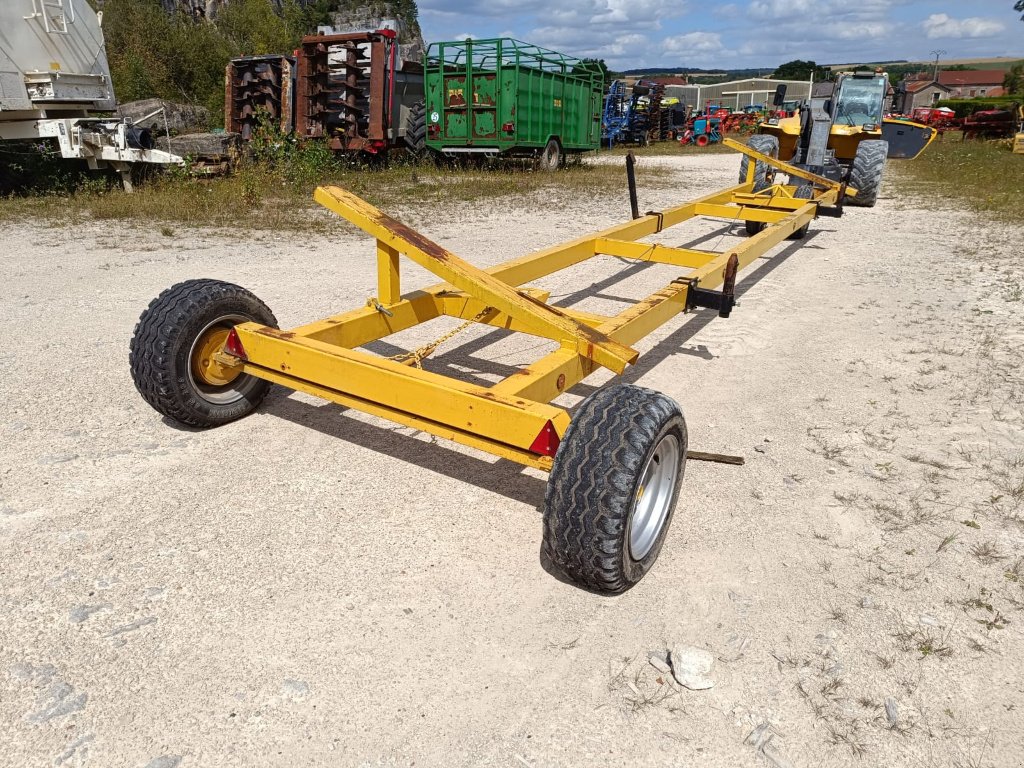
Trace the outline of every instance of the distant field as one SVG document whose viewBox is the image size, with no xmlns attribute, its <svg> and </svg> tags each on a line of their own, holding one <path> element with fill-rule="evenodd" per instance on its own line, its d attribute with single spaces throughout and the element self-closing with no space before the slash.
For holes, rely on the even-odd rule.
<svg viewBox="0 0 1024 768">
<path fill-rule="evenodd" d="M 1004 57 L 995 57 L 991 58 L 959 59 L 944 59 L 939 62 L 942 67 L 959 65 L 971 66 L 977 69 L 1007 69 L 1016 64 L 1024 63 L 1024 58 Z M 881 63 L 873 62 L 868 64 L 882 67 L 893 66 L 903 66 L 918 65 L 930 67 L 935 65 L 933 61 L 908 61 L 898 62 L 894 61 Z M 847 69 L 860 65 L 857 63 L 826 65 L 834 71 Z"/>
</svg>

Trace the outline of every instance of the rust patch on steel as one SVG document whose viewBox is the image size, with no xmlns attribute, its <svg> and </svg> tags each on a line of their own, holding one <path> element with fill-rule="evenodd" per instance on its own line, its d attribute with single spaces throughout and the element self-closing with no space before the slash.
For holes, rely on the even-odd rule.
<svg viewBox="0 0 1024 768">
<path fill-rule="evenodd" d="M 726 265 L 723 276 L 723 294 L 728 297 L 733 297 L 735 292 L 735 281 L 739 265 L 738 256 L 734 253 L 729 258 Z"/>
<path fill-rule="evenodd" d="M 280 331 L 280 330 L 267 327 L 264 327 L 257 330 L 256 333 L 262 335 L 283 340 L 292 340 L 297 335 L 293 332 L 287 331 Z"/>
<path fill-rule="evenodd" d="M 446 262 L 452 254 L 438 244 L 430 240 L 420 233 L 388 215 L 382 212 L 374 217 L 376 221 L 396 235 L 412 244 L 429 256 L 442 262 Z"/>
</svg>

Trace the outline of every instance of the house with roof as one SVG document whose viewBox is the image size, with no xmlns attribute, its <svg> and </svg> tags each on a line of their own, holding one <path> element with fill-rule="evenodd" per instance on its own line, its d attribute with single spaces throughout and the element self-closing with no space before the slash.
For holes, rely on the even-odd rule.
<svg viewBox="0 0 1024 768">
<path fill-rule="evenodd" d="M 949 89 L 951 94 L 950 98 L 976 98 L 1000 96 L 1005 95 L 1002 85 L 1007 72 L 1003 70 L 945 70 L 938 73 L 937 82 Z"/>
<path fill-rule="evenodd" d="M 911 114 L 916 108 L 930 107 L 940 100 L 954 97 L 952 89 L 936 81 L 928 79 L 908 79 L 899 83 L 893 98 L 893 111 L 902 114 Z"/>
</svg>

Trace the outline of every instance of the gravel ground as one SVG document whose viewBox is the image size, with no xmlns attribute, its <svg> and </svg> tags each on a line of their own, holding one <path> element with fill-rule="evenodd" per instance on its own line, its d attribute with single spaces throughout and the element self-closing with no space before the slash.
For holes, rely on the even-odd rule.
<svg viewBox="0 0 1024 768">
<path fill-rule="evenodd" d="M 1020 370 L 1023 230 L 898 196 L 898 168 L 877 207 L 815 222 L 806 241 L 780 247 L 743 278 L 741 304 L 728 321 L 703 313 L 677 319 L 638 345 L 644 355 L 625 377 L 678 399 L 688 418 L 692 449 L 744 454 L 745 467 L 689 463 L 674 523 L 657 566 L 637 588 L 617 598 L 592 596 L 550 577 L 539 561 L 544 475 L 309 398 L 276 390 L 257 414 L 215 431 L 187 431 L 163 420 L 137 396 L 128 373 L 127 344 L 140 311 L 161 290 L 184 279 L 211 276 L 245 285 L 270 305 L 284 328 L 365 303 L 375 280 L 372 241 L 344 226 L 331 236 L 160 230 L 160 226 L 3 224 L 0 365 L 0 765 L 136 767 L 348 765 L 544 766 L 1018 766 L 1023 749 L 1024 397 Z M 623 199 L 551 199 L 520 207 L 398 211 L 405 220 L 478 265 L 487 265 L 621 221 L 629 207 Z M 674 276 L 673 270 L 603 260 L 538 282 L 562 302 L 605 312 Z M 536 340 L 473 330 L 443 349 L 432 367 L 488 381 L 546 351 Z M 674 169 L 674 188 L 643 192 L 643 209 L 671 204 L 734 183 L 737 157 L 646 158 Z M 678 644 L 706 649 L 716 658 L 708 691 L 682 690 L 647 660 Z M 706 220 L 662 234 L 663 242 L 722 249 L 742 234 L 727 223 Z M 436 322 L 393 340 L 403 347 L 436 337 L 448 327 Z M 564 399 L 568 406 L 609 377 L 597 375 Z M 404 273 L 407 288 L 434 282 L 413 266 Z"/>
</svg>

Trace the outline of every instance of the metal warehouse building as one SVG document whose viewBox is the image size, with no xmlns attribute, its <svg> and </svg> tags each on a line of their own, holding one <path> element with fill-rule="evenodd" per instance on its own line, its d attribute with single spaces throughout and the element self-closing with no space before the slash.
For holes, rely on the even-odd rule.
<svg viewBox="0 0 1024 768">
<path fill-rule="evenodd" d="M 777 86 L 784 83 L 787 87 L 786 100 L 810 99 L 811 83 L 807 81 L 774 80 L 765 78 L 752 78 L 710 85 L 666 86 L 666 95 L 679 98 L 695 108 L 701 108 L 709 101 L 722 107 L 737 111 L 746 106 L 770 103 Z"/>
</svg>

